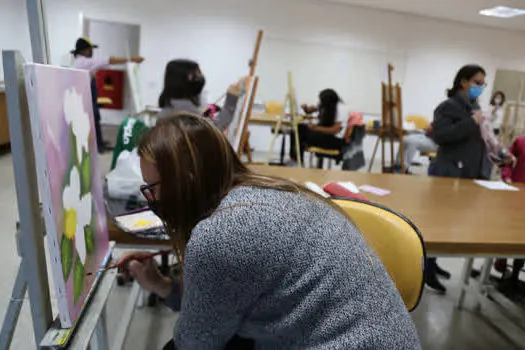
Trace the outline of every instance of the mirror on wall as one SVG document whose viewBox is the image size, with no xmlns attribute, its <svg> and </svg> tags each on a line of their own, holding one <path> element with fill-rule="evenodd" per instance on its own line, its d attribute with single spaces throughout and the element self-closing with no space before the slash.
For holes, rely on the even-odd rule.
<svg viewBox="0 0 525 350">
<path fill-rule="evenodd" d="M 495 78 L 493 86 L 493 93 L 497 91 L 503 91 L 505 94 L 508 102 L 516 102 L 521 103 L 525 102 L 525 72 L 510 70 L 498 69 L 496 72 Z"/>
</svg>

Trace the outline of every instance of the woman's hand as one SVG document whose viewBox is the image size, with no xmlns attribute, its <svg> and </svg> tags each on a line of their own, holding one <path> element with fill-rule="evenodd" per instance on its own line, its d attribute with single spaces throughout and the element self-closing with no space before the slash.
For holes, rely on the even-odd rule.
<svg viewBox="0 0 525 350">
<path fill-rule="evenodd" d="M 160 273 L 157 264 L 153 258 L 144 259 L 151 256 L 151 252 L 132 252 L 125 255 L 119 259 L 118 263 L 122 265 L 120 270 L 128 280 L 130 275 L 134 277 L 142 288 L 148 291 L 156 294 L 163 298 L 167 297 L 171 294 L 173 286 L 173 282 L 169 277 L 163 276 Z"/>
<path fill-rule="evenodd" d="M 141 63 L 144 61 L 144 58 L 140 56 L 134 56 L 129 60 L 132 62 L 140 64 Z"/>
<path fill-rule="evenodd" d="M 336 123 L 332 126 L 332 130 L 330 131 L 332 131 L 334 135 L 339 133 L 342 129 L 342 124 L 338 122 Z"/>
<path fill-rule="evenodd" d="M 475 120 L 476 124 L 481 125 L 483 123 L 484 117 L 481 110 L 476 110 L 472 115 L 473 119 Z"/>
<path fill-rule="evenodd" d="M 243 89 L 243 86 L 246 90 L 246 88 L 250 83 L 250 78 L 249 76 L 245 76 L 241 78 L 235 83 L 230 85 L 228 89 L 228 93 L 238 96 L 240 95 Z"/>
<path fill-rule="evenodd" d="M 306 104 L 302 104 L 301 107 L 306 114 L 310 114 L 315 112 L 317 111 L 317 107 L 313 106 L 309 106 Z"/>
</svg>

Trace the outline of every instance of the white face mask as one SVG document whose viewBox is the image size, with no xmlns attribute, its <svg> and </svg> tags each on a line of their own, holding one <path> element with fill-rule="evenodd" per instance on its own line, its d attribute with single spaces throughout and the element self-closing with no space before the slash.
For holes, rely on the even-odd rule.
<svg viewBox="0 0 525 350">
<path fill-rule="evenodd" d="M 502 99 L 500 98 L 496 98 L 494 101 L 495 105 L 500 106 L 502 102 Z"/>
</svg>

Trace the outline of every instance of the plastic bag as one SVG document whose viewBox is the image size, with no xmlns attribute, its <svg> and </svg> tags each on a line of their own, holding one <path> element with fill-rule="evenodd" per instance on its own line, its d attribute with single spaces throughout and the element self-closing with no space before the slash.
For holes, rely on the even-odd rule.
<svg viewBox="0 0 525 350">
<path fill-rule="evenodd" d="M 121 152 L 117 160 L 115 168 L 106 176 L 109 197 L 117 199 L 128 199 L 133 195 L 141 201 L 145 201 L 145 200 L 140 191 L 140 186 L 144 184 L 140 168 L 140 159 L 137 153 L 137 149 L 135 148 L 130 152 L 125 150 Z"/>
<path fill-rule="evenodd" d="M 497 165 L 508 161 L 512 156 L 506 148 L 500 143 L 495 134 L 491 123 L 490 118 L 484 115 L 483 121 L 480 125 L 481 134 L 486 146 L 487 154 L 488 158 L 492 163 Z"/>
</svg>

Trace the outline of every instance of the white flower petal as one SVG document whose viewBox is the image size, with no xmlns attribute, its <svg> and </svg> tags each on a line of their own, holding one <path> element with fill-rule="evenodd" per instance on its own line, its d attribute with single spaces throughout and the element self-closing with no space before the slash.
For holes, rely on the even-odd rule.
<svg viewBox="0 0 525 350">
<path fill-rule="evenodd" d="M 79 224 L 83 226 L 90 224 L 91 220 L 92 208 L 92 197 L 90 193 L 84 195 L 80 200 L 77 207 L 77 216 Z"/>
<path fill-rule="evenodd" d="M 62 205 L 66 210 L 69 209 L 75 208 L 78 206 L 78 202 L 80 197 L 80 175 L 76 167 L 73 167 L 70 173 L 70 184 L 64 188 L 62 201 L 63 201 Z"/>
<path fill-rule="evenodd" d="M 86 247 L 84 227 L 90 224 L 91 218 L 91 203 L 92 201 L 91 194 L 88 194 L 82 197 L 79 201 L 76 208 L 77 216 L 77 226 L 75 236 L 75 245 L 80 259 L 83 265 L 85 264 L 86 258 Z"/>
<path fill-rule="evenodd" d="M 86 249 L 85 236 L 84 229 L 82 228 L 80 229 L 77 225 L 77 231 L 75 234 L 75 246 L 79 257 L 83 265 L 85 264 L 86 256 Z"/>
<path fill-rule="evenodd" d="M 82 149 L 89 150 L 88 147 L 90 127 L 90 123 L 89 114 L 84 109 L 82 95 L 77 93 L 74 89 L 69 89 L 64 92 L 64 100 L 63 105 L 66 122 L 71 125 L 73 133 L 76 137 L 77 143 L 77 155 L 80 162 L 82 155 Z"/>
</svg>

